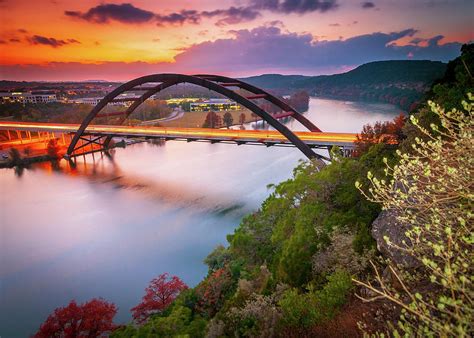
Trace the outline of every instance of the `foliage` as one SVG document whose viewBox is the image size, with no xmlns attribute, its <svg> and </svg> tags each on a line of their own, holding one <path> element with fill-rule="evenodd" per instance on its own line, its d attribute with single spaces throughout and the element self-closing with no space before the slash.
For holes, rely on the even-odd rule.
<svg viewBox="0 0 474 338">
<path fill-rule="evenodd" d="M 59 147 L 56 139 L 52 139 L 48 141 L 47 148 L 47 152 L 48 156 L 54 159 L 56 159 L 60 157 L 59 152 Z"/>
<path fill-rule="evenodd" d="M 239 122 L 242 126 L 246 121 L 246 115 L 243 113 L 239 115 Z"/>
<path fill-rule="evenodd" d="M 229 128 L 233 123 L 233 119 L 232 114 L 231 114 L 228 112 L 226 112 L 223 117 L 223 121 L 227 128 Z"/>
<path fill-rule="evenodd" d="M 222 118 L 216 113 L 212 111 L 210 111 L 206 116 L 206 118 L 202 126 L 204 128 L 217 128 L 221 126 L 222 124 Z"/>
<path fill-rule="evenodd" d="M 461 110 L 463 109 L 461 102 L 466 99 L 466 92 L 474 92 L 474 44 L 470 43 L 462 46 L 461 51 L 461 56 L 453 60 L 448 63 L 444 77 L 438 81 L 426 95 L 426 102 L 429 100 L 436 102 L 442 102 L 446 110 L 450 110 L 454 108 Z M 440 124 L 438 116 L 432 112 L 427 103 L 418 105 L 420 106 L 412 112 L 418 121 L 418 124 L 423 127 L 429 129 L 431 124 Z M 407 153 L 412 151 L 412 145 L 417 137 L 426 140 L 428 138 L 415 125 L 407 123 L 402 131 L 406 136 L 405 141 L 401 144 L 400 149 Z"/>
<path fill-rule="evenodd" d="M 328 277 L 327 283 L 322 290 L 315 291 L 311 286 L 307 293 L 299 293 L 297 289 L 291 289 L 286 291 L 279 303 L 282 313 L 281 325 L 284 327 L 295 328 L 308 328 L 325 320 L 331 319 L 336 314 L 338 309 L 345 303 L 346 299 L 350 292 L 352 285 L 350 275 L 343 271 L 336 271 Z"/>
<path fill-rule="evenodd" d="M 169 273 L 163 273 L 151 281 L 149 285 L 145 290 L 145 294 L 142 299 L 141 303 L 131 309 L 134 320 L 140 323 L 144 322 L 153 314 L 159 313 L 165 310 L 175 299 L 181 291 L 187 289 L 186 285 L 179 277 L 175 276 L 169 277 Z"/>
<path fill-rule="evenodd" d="M 275 301 L 275 297 L 271 295 L 269 296 L 254 294 L 251 298 L 246 301 L 245 305 L 241 308 L 231 308 L 228 314 L 230 324 L 227 329 L 228 333 L 244 337 L 270 337 L 275 336 L 278 322 L 280 320 L 281 314 L 278 306 Z"/>
<path fill-rule="evenodd" d="M 348 232 L 344 232 L 340 230 L 335 230 L 330 236 L 331 244 L 314 254 L 312 258 L 312 264 L 313 274 L 316 276 L 332 273 L 338 270 L 343 270 L 348 272 L 352 275 L 357 275 L 359 274 L 368 268 L 370 258 L 374 255 L 374 250 L 370 248 L 373 244 L 373 238 L 371 242 L 372 245 L 367 244 L 362 246 L 365 250 L 359 253 L 356 250 L 355 236 Z"/>
<path fill-rule="evenodd" d="M 171 109 L 166 105 L 166 101 L 154 100 L 147 100 L 137 107 L 131 116 L 131 118 L 138 119 L 141 121 L 145 121 L 150 120 L 162 118 L 167 116 L 171 113 Z"/>
<path fill-rule="evenodd" d="M 167 316 L 154 316 L 144 325 L 139 327 L 127 326 L 114 331 L 111 337 L 175 337 L 180 336 L 197 338 L 204 337 L 204 333 L 206 328 L 207 322 L 202 318 L 198 316 L 193 317 L 192 312 L 189 308 L 181 305 L 175 305 Z"/>
<path fill-rule="evenodd" d="M 198 311 L 207 317 L 207 318 L 212 317 L 221 309 L 225 301 L 235 290 L 236 283 L 232 278 L 231 270 L 227 267 L 224 267 L 215 271 L 196 287 L 196 293 L 199 300 L 197 305 Z"/>
<path fill-rule="evenodd" d="M 226 248 L 222 245 L 218 245 L 206 258 L 203 262 L 208 266 L 209 270 L 209 274 L 210 273 L 217 271 L 215 270 L 222 269 L 225 265 L 230 259 L 230 254 Z"/>
<path fill-rule="evenodd" d="M 373 144 L 382 143 L 393 144 L 397 144 L 401 142 L 404 136 L 403 137 L 402 129 L 405 123 L 406 119 L 405 115 L 401 114 L 392 121 L 380 122 L 376 122 L 373 126 L 369 124 L 363 126 L 361 133 L 357 135 L 357 140 L 355 141 L 356 149 L 356 153 L 360 155 L 368 151 L 368 150 Z"/>
<path fill-rule="evenodd" d="M 35 337 L 41 338 L 60 337 L 70 338 L 77 337 L 94 337 L 106 335 L 112 331 L 115 327 L 112 321 L 117 311 L 117 307 L 113 303 L 109 303 L 101 299 L 92 299 L 91 301 L 78 305 L 74 300 L 69 303 L 68 306 L 55 309 L 54 311 L 41 326 Z"/>
<path fill-rule="evenodd" d="M 12 147 L 11 149 L 10 147 L 9 153 L 10 163 L 13 165 L 17 165 L 21 164 L 22 158 L 20 153 L 18 149 L 14 147 Z"/>
<path fill-rule="evenodd" d="M 380 287 L 375 286 L 370 283 L 358 282 L 379 295 L 402 307 L 402 314 L 394 335 L 418 336 L 465 337 L 472 336 L 474 332 L 472 321 L 474 316 L 473 261 L 474 232 L 472 219 L 474 154 L 473 139 L 473 96 L 469 94 L 469 102 L 463 102 L 464 111 L 454 110 L 446 111 L 438 105 L 429 102 L 432 111 L 440 119 L 440 126 L 433 124 L 430 131 L 420 125 L 418 119 L 413 116 L 411 121 L 428 140 L 417 138 L 413 148 L 413 154 L 401 154 L 400 164 L 393 166 L 387 165 L 386 172 L 388 179 L 377 179 L 369 171 L 370 188 L 367 194 L 361 190 L 369 200 L 381 204 L 385 210 L 394 210 L 400 223 L 409 225 L 403 245 L 395 245 L 390 238 L 386 238 L 387 243 L 397 249 L 405 252 L 418 260 L 424 269 L 414 276 L 413 271 L 400 267 L 398 273 L 396 268 L 389 267 L 403 289 L 400 293 L 384 282 L 377 272 L 377 281 Z"/>
<path fill-rule="evenodd" d="M 289 99 L 286 100 L 288 104 L 300 112 L 304 112 L 308 110 L 309 108 L 309 101 L 310 97 L 308 93 L 305 91 L 299 91 L 292 94 Z"/>
<path fill-rule="evenodd" d="M 358 159 L 340 159 L 321 169 L 317 163 L 309 162 L 300 164 L 295 170 L 294 178 L 279 184 L 257 213 L 246 217 L 233 235 L 227 236 L 230 243 L 229 251 L 232 256 L 244 259 L 248 270 L 266 263 L 276 279 L 294 286 L 304 286 L 312 277 L 311 257 L 319 250 L 329 244 L 329 237 L 334 228 L 357 230 L 361 227 L 367 227 L 377 215 L 379 210 L 377 206 L 366 201 L 353 186 L 356 180 L 361 178 L 367 168 L 371 168 L 378 162 L 382 164 L 382 154 L 387 154 L 387 149 L 382 145 Z M 372 244 L 367 241 L 362 243 Z"/>
</svg>

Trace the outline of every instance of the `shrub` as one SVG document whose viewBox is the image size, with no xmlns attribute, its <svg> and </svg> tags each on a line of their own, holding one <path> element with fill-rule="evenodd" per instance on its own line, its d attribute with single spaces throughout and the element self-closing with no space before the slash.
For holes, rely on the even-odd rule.
<svg viewBox="0 0 474 338">
<path fill-rule="evenodd" d="M 151 315 L 162 312 L 168 307 L 169 307 L 182 290 L 186 290 L 188 287 L 179 277 L 175 276 L 169 277 L 169 273 L 164 273 L 151 281 L 149 285 L 145 290 L 145 294 L 142 299 L 141 303 L 131 309 L 135 321 L 142 323 L 146 321 Z"/>
<path fill-rule="evenodd" d="M 344 304 L 350 292 L 352 285 L 350 275 L 343 271 L 337 271 L 328 277 L 328 281 L 322 290 L 315 291 L 310 287 L 308 293 L 300 293 L 294 288 L 285 292 L 282 298 L 279 302 L 282 312 L 282 317 L 281 324 L 287 328 L 308 328 L 325 320 L 330 319 L 336 314 L 338 309 Z"/>
<path fill-rule="evenodd" d="M 95 337 L 102 336 L 111 332 L 116 327 L 113 323 L 113 318 L 117 312 L 117 308 L 113 303 L 109 303 L 101 299 L 92 299 L 91 301 L 78 305 L 75 301 L 71 301 L 68 306 L 55 309 L 54 311 L 41 326 L 35 337 L 39 338 L 60 337 Z"/>
<path fill-rule="evenodd" d="M 331 235 L 331 243 L 329 246 L 313 255 L 312 260 L 313 273 L 316 278 L 320 275 L 332 273 L 338 270 L 343 270 L 348 272 L 352 275 L 357 275 L 368 268 L 370 259 L 373 255 L 374 250 L 368 250 L 364 251 L 360 254 L 354 249 L 354 242 L 359 239 L 351 233 L 339 230 L 335 230 Z M 365 245 L 360 247 L 364 249 Z"/>
<path fill-rule="evenodd" d="M 228 314 L 230 324 L 228 329 L 230 334 L 245 337 L 271 337 L 275 335 L 276 331 L 276 327 L 281 315 L 273 296 L 254 295 L 248 300 L 242 308 L 231 308 Z"/>
<path fill-rule="evenodd" d="M 474 335 L 472 320 L 474 316 L 473 261 L 474 232 L 472 219 L 474 155 L 473 144 L 473 96 L 469 94 L 470 102 L 463 102 L 464 111 L 453 110 L 447 111 L 429 101 L 432 112 L 438 116 L 441 126 L 431 125 L 431 131 L 420 126 L 417 119 L 413 117 L 411 121 L 428 140 L 417 138 L 411 154 L 400 154 L 401 158 L 400 163 L 393 167 L 387 165 L 386 172 L 390 179 L 376 179 L 369 171 L 368 176 L 371 183 L 368 193 L 362 192 L 369 200 L 381 204 L 385 210 L 392 210 L 401 224 L 409 225 L 405 234 L 408 239 L 400 246 L 393 243 L 390 238 L 384 238 L 389 245 L 410 255 L 419 261 L 424 269 L 418 275 L 403 267 L 389 269 L 402 287 L 400 292 L 387 285 L 377 272 L 377 287 L 368 282 L 356 282 L 374 291 L 378 298 L 383 297 L 403 308 L 395 335 L 403 334 L 407 336 L 448 336 L 465 337 Z"/>
</svg>

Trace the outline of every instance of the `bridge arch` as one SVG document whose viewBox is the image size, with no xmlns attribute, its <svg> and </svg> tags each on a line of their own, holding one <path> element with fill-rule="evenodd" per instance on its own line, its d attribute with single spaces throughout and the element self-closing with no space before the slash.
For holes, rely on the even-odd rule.
<svg viewBox="0 0 474 338">
<path fill-rule="evenodd" d="M 67 155 L 71 156 L 74 152 L 79 141 L 92 121 L 108 103 L 120 101 L 134 101 L 125 112 L 119 123 L 123 123 L 133 111 L 147 99 L 153 95 L 171 86 L 182 83 L 188 83 L 200 86 L 209 89 L 225 96 L 240 104 L 259 116 L 283 135 L 301 151 L 306 156 L 311 159 L 320 157 L 313 150 L 289 129 L 270 114 L 251 101 L 252 99 L 261 98 L 269 101 L 276 105 L 296 119 L 311 131 L 322 131 L 285 102 L 266 92 L 245 82 L 221 76 L 213 75 L 195 75 L 195 76 L 179 74 L 153 74 L 132 80 L 118 87 L 104 97 L 91 111 L 84 119 L 79 128 L 72 139 L 67 151 Z M 147 90 L 140 98 L 117 99 L 117 96 L 128 91 L 136 91 L 139 90 Z M 252 97 L 245 97 L 227 87 L 238 87 L 254 94 Z M 159 85 L 148 87 L 139 87 L 148 83 L 160 83 Z M 105 143 L 106 147 L 110 141 L 111 137 L 107 137 Z"/>
</svg>

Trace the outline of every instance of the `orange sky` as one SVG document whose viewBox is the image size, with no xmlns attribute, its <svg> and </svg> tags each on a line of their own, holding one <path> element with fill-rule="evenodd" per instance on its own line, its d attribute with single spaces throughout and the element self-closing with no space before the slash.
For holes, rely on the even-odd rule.
<svg viewBox="0 0 474 338">
<path fill-rule="evenodd" d="M 202 42 L 236 38 L 232 31 L 268 26 L 278 26 L 282 34 L 311 34 L 314 40 L 342 40 L 366 34 L 396 32 L 411 28 L 417 30 L 416 34 L 406 37 L 397 43 L 405 44 L 414 38 L 428 39 L 440 35 L 444 36 L 438 43 L 457 42 L 464 43 L 474 39 L 473 27 L 470 20 L 474 12 L 473 1 L 462 0 L 444 1 L 438 0 L 424 1 L 408 0 L 394 1 L 386 0 L 369 2 L 371 6 L 364 8 L 361 1 L 334 1 L 334 8 L 327 11 L 315 10 L 286 12 L 281 10 L 258 9 L 258 16 L 254 19 L 228 24 L 217 24 L 224 16 L 204 17 L 198 22 L 171 23 L 158 26 L 155 19 L 139 23 L 122 22 L 113 18 L 104 23 L 98 23 L 66 15 L 65 11 L 74 11 L 83 14 L 100 5 L 118 5 L 129 4 L 138 10 L 159 15 L 178 13 L 183 9 L 201 12 L 229 8 L 233 6 L 242 7 L 255 5 L 259 0 L 173 0 L 151 1 L 142 0 L 106 1 L 87 0 L 77 1 L 51 0 L 0 0 L 1 21 L 0 34 L 0 63 L 2 72 L 0 78 L 9 76 L 11 67 L 19 67 L 23 65 L 46 65 L 52 62 L 61 63 L 99 64 L 105 62 L 120 62 L 125 63 L 142 62 L 149 63 L 174 62 L 175 56 Z M 35 36 L 55 40 L 59 45 L 37 41 Z M 297 3 L 298 0 L 279 0 Z"/>
</svg>

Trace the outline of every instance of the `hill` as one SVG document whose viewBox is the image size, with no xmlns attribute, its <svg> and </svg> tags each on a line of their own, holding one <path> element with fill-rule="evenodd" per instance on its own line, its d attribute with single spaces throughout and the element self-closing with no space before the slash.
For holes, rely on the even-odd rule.
<svg viewBox="0 0 474 338">
<path fill-rule="evenodd" d="M 242 80 L 261 87 L 280 92 L 285 91 L 289 94 L 293 91 L 302 89 L 306 90 L 312 95 L 346 100 L 383 102 L 395 104 L 406 110 L 411 110 L 416 102 L 420 100 L 425 92 L 429 89 L 433 82 L 443 76 L 446 70 L 446 64 L 439 62 L 427 61 L 381 61 L 368 63 L 342 74 L 309 77 L 305 76 L 289 75 L 289 76 L 273 74 L 246 78 Z"/>
</svg>

